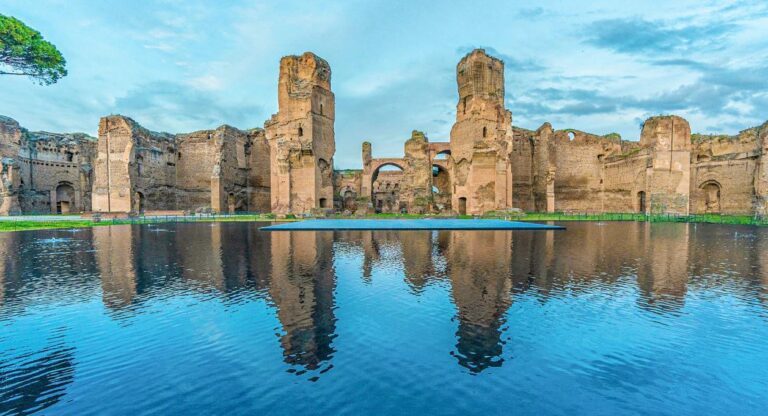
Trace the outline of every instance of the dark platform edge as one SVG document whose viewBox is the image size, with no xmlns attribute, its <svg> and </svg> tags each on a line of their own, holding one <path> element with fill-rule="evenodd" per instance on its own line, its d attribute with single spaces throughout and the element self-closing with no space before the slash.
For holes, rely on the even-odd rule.
<svg viewBox="0 0 768 416">
<path fill-rule="evenodd" d="M 434 230 L 449 231 L 453 230 L 458 231 L 550 231 L 548 230 L 562 231 L 566 230 L 566 227 L 560 226 L 532 223 L 537 225 L 532 227 L 468 227 L 421 227 L 399 228 L 393 228 L 351 227 L 314 227 L 312 226 L 292 228 L 288 227 L 280 227 L 285 224 L 272 225 L 259 228 L 260 231 L 274 232 L 281 231 L 430 231 Z M 291 225 L 297 223 L 287 223 Z"/>
</svg>

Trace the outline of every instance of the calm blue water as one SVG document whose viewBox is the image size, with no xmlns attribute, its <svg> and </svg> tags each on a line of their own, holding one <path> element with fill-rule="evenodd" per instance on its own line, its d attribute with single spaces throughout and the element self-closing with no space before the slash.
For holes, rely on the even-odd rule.
<svg viewBox="0 0 768 416">
<path fill-rule="evenodd" d="M 763 415 L 768 413 L 768 229 L 713 225 L 623 223 L 567 223 L 568 231 L 434 231 L 260 232 L 254 223 L 100 227 L 78 231 L 0 233 L 0 414 L 98 415 L 293 414 L 557 414 Z"/>
</svg>

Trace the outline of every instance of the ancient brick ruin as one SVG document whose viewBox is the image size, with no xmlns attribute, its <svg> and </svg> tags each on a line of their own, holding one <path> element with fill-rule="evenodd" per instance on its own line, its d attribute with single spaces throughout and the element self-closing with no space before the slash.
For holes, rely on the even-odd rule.
<svg viewBox="0 0 768 416">
<path fill-rule="evenodd" d="M 262 128 L 244 131 L 225 125 L 216 129 L 174 135 L 149 131 L 131 119 L 123 116 L 109 116 L 101 119 L 99 126 L 98 152 L 95 162 L 93 189 L 93 212 L 183 211 L 202 212 L 268 211 L 269 207 L 269 189 L 270 167 L 268 146 Z"/>
<path fill-rule="evenodd" d="M 362 209 L 366 211 L 387 212 L 375 185 L 382 166 L 400 167 L 400 192 L 396 194 L 399 209 L 410 212 L 447 212 L 476 214 L 513 209 L 547 212 L 606 212 L 767 214 L 768 169 L 768 124 L 742 131 L 737 136 L 692 134 L 688 122 L 679 116 L 656 116 L 645 121 L 638 142 L 624 140 L 617 134 L 597 135 L 571 129 L 556 130 L 547 122 L 535 131 L 512 126 L 512 113 L 504 107 L 504 67 L 501 61 L 489 56 L 482 50 L 474 50 L 462 59 L 457 66 L 458 100 L 455 123 L 451 131 L 450 142 L 429 142 L 423 133 L 417 132 L 407 141 L 403 158 L 373 158 L 370 143 L 363 143 L 363 171 L 344 171 L 337 183 L 337 208 L 349 210 Z"/>
<path fill-rule="evenodd" d="M 370 143 L 362 143 L 362 170 L 333 170 L 335 104 L 329 63 L 311 53 L 281 59 L 278 83 L 278 111 L 261 128 L 242 130 L 228 126 L 185 134 L 158 133 L 147 130 L 128 117 L 114 115 L 101 118 L 98 140 L 81 133 L 63 134 L 27 131 L 12 119 L 0 116 L 0 155 L 2 162 L 0 189 L 0 214 L 90 212 L 115 213 L 166 212 L 272 212 L 278 215 L 344 213 L 349 215 L 382 212 L 481 214 L 516 209 L 525 211 L 768 214 L 768 123 L 733 136 L 692 134 L 688 122 L 679 116 L 655 116 L 645 121 L 638 141 L 625 141 L 617 134 L 597 135 L 571 129 L 556 130 L 547 122 L 534 131 L 512 126 L 512 112 L 505 107 L 504 63 L 478 48 L 461 59 L 456 68 L 458 96 L 455 121 L 448 140 L 431 142 L 425 133 L 416 130 L 405 142 L 402 158 L 375 158 Z"/>
<path fill-rule="evenodd" d="M 329 63 L 309 52 L 299 56 L 288 56 L 281 59 L 278 89 L 278 113 L 265 123 L 266 137 L 270 147 L 272 168 L 271 181 L 271 210 L 277 214 L 308 213 L 315 209 L 327 209 L 333 205 L 333 156 L 335 152 L 334 126 L 335 110 L 335 100 L 331 88 L 331 72 Z"/>
<path fill-rule="evenodd" d="M 24 213 L 65 213 L 87 211 L 91 209 L 93 166 L 97 144 L 96 139 L 83 133 L 63 134 L 44 132 L 32 132 L 23 128 L 14 120 L 0 115 L 0 154 L 2 166 L 0 186 L 0 215 L 16 215 Z"/>
</svg>

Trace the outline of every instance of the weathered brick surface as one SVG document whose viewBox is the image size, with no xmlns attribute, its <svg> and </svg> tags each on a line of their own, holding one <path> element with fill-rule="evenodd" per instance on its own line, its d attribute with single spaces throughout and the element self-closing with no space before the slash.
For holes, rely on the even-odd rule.
<svg viewBox="0 0 768 416">
<path fill-rule="evenodd" d="M 319 208 L 332 208 L 334 196 L 333 187 L 333 156 L 335 152 L 334 130 L 335 102 L 331 87 L 331 69 L 327 62 L 308 51 L 300 56 L 286 56 L 281 59 L 278 88 L 278 113 L 265 123 L 266 138 L 270 146 L 271 186 L 271 210 L 277 214 L 306 213 Z"/>
<path fill-rule="evenodd" d="M 479 48 L 462 57 L 456 68 L 458 103 L 449 142 L 430 142 L 425 133 L 416 131 L 405 141 L 402 158 L 373 158 L 371 143 L 362 143 L 362 170 L 333 171 L 335 106 L 329 63 L 310 52 L 281 58 L 278 81 L 278 112 L 265 122 L 264 129 L 240 130 L 229 126 L 183 134 L 158 133 L 147 130 L 126 116 L 110 116 L 100 119 L 98 141 L 83 134 L 28 132 L 12 119 L 0 116 L 0 215 L 34 212 L 92 211 L 122 213 L 144 211 L 249 211 L 300 214 L 334 209 L 341 212 L 447 212 L 475 214 L 517 208 L 528 211 L 768 214 L 768 123 L 742 131 L 737 135 L 692 135 L 687 120 L 673 115 L 652 117 L 644 122 L 638 142 L 624 141 L 617 134 L 597 135 L 573 129 L 556 130 L 547 122 L 534 131 L 512 126 L 512 114 L 505 106 L 504 63 Z M 386 166 L 396 166 L 400 171 L 381 170 Z"/>
<path fill-rule="evenodd" d="M 513 182 L 510 156 L 513 146 L 512 113 L 504 106 L 504 65 L 501 60 L 487 55 L 483 49 L 476 49 L 464 57 L 457 65 L 457 79 L 459 98 L 457 106 L 456 121 L 452 127 L 450 140 L 451 154 L 453 168 L 451 174 L 454 186 L 452 197 L 452 207 L 457 211 L 475 214 L 511 207 L 513 198 Z"/>
<path fill-rule="evenodd" d="M 268 154 L 263 132 L 259 129 L 246 132 L 226 125 L 215 129 L 175 135 L 151 132 L 129 118 L 121 116 L 110 116 L 102 119 L 100 125 L 99 146 L 94 187 L 93 210 L 99 212 L 136 212 L 148 210 L 176 210 L 225 212 L 248 211 L 266 211 L 269 189 L 265 184 L 269 175 Z"/>
<path fill-rule="evenodd" d="M 90 209 L 91 199 L 92 164 L 95 156 L 96 139 L 82 133 L 63 134 L 44 132 L 31 132 L 21 127 L 15 120 L 0 116 L 0 156 L 2 156 L 2 185 L 0 185 L 0 215 L 27 213 L 63 213 L 84 211 Z"/>
</svg>

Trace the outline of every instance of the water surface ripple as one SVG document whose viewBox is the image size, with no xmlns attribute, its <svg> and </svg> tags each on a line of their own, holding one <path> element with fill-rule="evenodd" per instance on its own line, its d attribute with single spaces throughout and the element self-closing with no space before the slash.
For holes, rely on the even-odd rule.
<svg viewBox="0 0 768 416">
<path fill-rule="evenodd" d="M 260 232 L 257 224 L 239 223 L 98 227 L 77 232 L 50 230 L 0 234 L 0 414 L 92 415 L 287 414 L 413 414 L 768 415 L 768 229 L 700 224 L 625 223 L 568 223 L 568 231 L 426 231 Z"/>
</svg>

